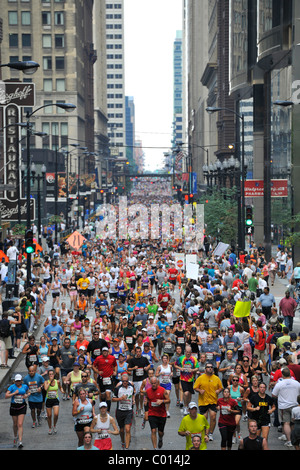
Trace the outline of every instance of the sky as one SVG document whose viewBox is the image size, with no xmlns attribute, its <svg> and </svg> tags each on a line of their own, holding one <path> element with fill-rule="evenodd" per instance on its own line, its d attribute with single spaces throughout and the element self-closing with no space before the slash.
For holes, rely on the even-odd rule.
<svg viewBox="0 0 300 470">
<path fill-rule="evenodd" d="M 125 39 L 125 91 L 127 96 L 133 96 L 135 105 L 135 120 L 136 138 L 141 140 L 144 148 L 146 170 L 154 170 L 162 165 L 163 159 L 163 153 L 168 151 L 171 145 L 173 112 L 173 46 L 177 30 L 182 30 L 182 0 L 124 0 Z"/>
</svg>

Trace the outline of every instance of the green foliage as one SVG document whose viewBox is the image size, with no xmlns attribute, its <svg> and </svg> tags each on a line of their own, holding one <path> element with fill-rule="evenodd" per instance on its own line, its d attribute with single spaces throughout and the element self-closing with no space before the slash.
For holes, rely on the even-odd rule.
<svg viewBox="0 0 300 470">
<path fill-rule="evenodd" d="M 26 226 L 25 224 L 15 224 L 12 230 L 14 236 L 19 236 L 23 237 L 25 236 Z"/>
<path fill-rule="evenodd" d="M 204 204 L 204 219 L 206 226 L 206 233 L 211 236 L 217 238 L 221 241 L 229 244 L 237 239 L 237 219 L 238 209 L 236 195 L 236 189 L 222 188 L 216 188 L 211 191 L 209 195 L 204 195 L 199 202 Z"/>
</svg>

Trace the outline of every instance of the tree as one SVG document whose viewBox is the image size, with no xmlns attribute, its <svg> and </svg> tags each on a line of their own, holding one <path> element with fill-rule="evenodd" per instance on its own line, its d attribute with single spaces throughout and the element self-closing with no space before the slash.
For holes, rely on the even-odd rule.
<svg viewBox="0 0 300 470">
<path fill-rule="evenodd" d="M 199 202 L 204 204 L 204 220 L 206 227 L 206 233 L 212 237 L 216 238 L 225 243 L 231 243 L 236 241 L 237 235 L 237 214 L 238 212 L 235 188 L 231 189 L 227 188 L 223 188 L 219 189 L 217 188 L 212 190 L 210 194 L 202 196 Z"/>
</svg>

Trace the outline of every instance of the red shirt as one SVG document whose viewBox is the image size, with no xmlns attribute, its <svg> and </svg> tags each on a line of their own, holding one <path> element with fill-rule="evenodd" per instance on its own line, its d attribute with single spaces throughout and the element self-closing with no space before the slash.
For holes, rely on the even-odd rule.
<svg viewBox="0 0 300 470">
<path fill-rule="evenodd" d="M 105 358 L 102 354 L 95 359 L 95 360 L 93 364 L 98 370 L 104 372 L 101 376 L 102 378 L 111 377 L 114 371 L 114 369 L 117 365 L 116 359 L 113 355 L 109 355 Z"/>
<path fill-rule="evenodd" d="M 169 276 L 169 280 L 175 280 L 178 274 L 178 270 L 175 268 L 171 268 L 168 270 Z"/>
<path fill-rule="evenodd" d="M 165 404 L 157 405 L 156 402 L 158 400 L 164 400 L 164 396 L 165 390 L 162 386 L 158 386 L 156 390 L 153 390 L 152 387 L 147 390 L 146 393 L 148 400 L 149 417 L 150 416 L 166 417 L 166 411 Z"/>
<path fill-rule="evenodd" d="M 230 410 L 236 408 L 238 405 L 237 401 L 231 398 L 230 398 L 226 402 L 223 398 L 219 398 L 217 402 L 217 406 L 220 407 L 219 423 L 228 426 L 226 425 L 234 426 L 236 425 L 235 418 L 235 414 L 231 413 Z"/>
</svg>

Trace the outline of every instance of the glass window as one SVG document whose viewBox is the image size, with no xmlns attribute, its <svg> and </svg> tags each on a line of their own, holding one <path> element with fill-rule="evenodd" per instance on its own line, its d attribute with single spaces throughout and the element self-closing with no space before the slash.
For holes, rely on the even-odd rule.
<svg viewBox="0 0 300 470">
<path fill-rule="evenodd" d="M 11 34 L 13 33 L 9 34 L 9 46 L 12 47 L 18 47 L 18 34 Z"/>
<path fill-rule="evenodd" d="M 27 25 L 31 25 L 31 12 L 29 11 L 22 11 L 21 14 L 21 19 L 22 25 L 26 26 Z"/>
<path fill-rule="evenodd" d="M 44 57 L 43 58 L 43 69 L 46 70 L 52 70 L 52 57 L 50 56 L 46 56 Z"/>
<path fill-rule="evenodd" d="M 50 34 L 43 34 L 42 37 L 42 46 L 45 48 L 51 48 L 52 46 L 52 38 Z"/>
<path fill-rule="evenodd" d="M 53 86 L 52 79 L 50 78 L 48 79 L 44 79 L 44 90 L 45 92 L 49 92 L 53 91 Z"/>
<path fill-rule="evenodd" d="M 31 47 L 31 34 L 22 34 L 22 46 L 25 47 Z"/>
<path fill-rule="evenodd" d="M 51 100 L 44 100 L 44 107 L 46 104 L 46 107 L 44 109 L 44 113 L 47 114 L 52 114 L 53 112 L 53 105 L 52 107 L 53 101 Z"/>
<path fill-rule="evenodd" d="M 64 35 L 62 34 L 56 34 L 55 37 L 55 46 L 56 48 L 60 48 L 64 47 Z"/>
<path fill-rule="evenodd" d="M 65 80 L 64 78 L 62 79 L 57 79 L 56 82 L 56 91 L 61 92 L 65 91 L 66 87 L 65 86 Z"/>
<path fill-rule="evenodd" d="M 65 66 L 65 62 L 64 57 L 56 57 L 55 60 L 56 66 L 56 70 L 64 70 Z"/>
<path fill-rule="evenodd" d="M 51 14 L 50 12 L 42 11 L 42 25 L 50 25 L 51 23 Z"/>
<path fill-rule="evenodd" d="M 11 11 L 9 12 L 8 13 L 8 24 L 12 26 L 18 24 L 18 15 L 17 11 Z"/>
<path fill-rule="evenodd" d="M 55 12 L 54 15 L 55 25 L 64 25 L 64 13 L 62 12 Z"/>
</svg>

